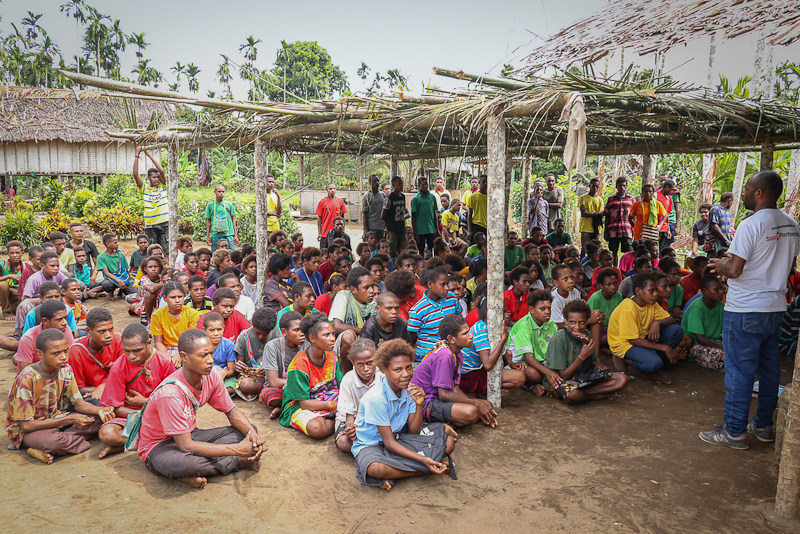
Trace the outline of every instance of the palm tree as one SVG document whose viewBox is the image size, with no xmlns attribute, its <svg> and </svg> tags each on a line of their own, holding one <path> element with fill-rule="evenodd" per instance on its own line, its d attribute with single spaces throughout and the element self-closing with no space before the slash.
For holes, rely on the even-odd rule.
<svg viewBox="0 0 800 534">
<path fill-rule="evenodd" d="M 96 72 L 98 76 L 100 75 L 101 61 L 101 57 L 106 55 L 105 48 L 108 46 L 109 28 L 102 22 L 109 17 L 101 14 L 97 9 L 89 7 L 89 17 L 88 15 L 89 25 L 84 36 L 84 50 L 90 55 L 94 55 Z"/>
<path fill-rule="evenodd" d="M 257 50 L 256 45 L 262 42 L 260 39 L 256 40 L 252 35 L 247 37 L 245 44 L 241 45 L 239 48 L 240 52 L 244 51 L 244 56 L 247 61 L 254 62 L 257 58 Z"/>
<path fill-rule="evenodd" d="M 38 32 L 43 32 L 44 31 L 38 23 L 39 19 L 44 15 L 42 14 L 35 15 L 32 11 L 27 11 L 27 16 L 22 19 L 21 24 L 27 27 L 26 33 L 28 40 L 35 41 L 38 37 Z"/>
<path fill-rule="evenodd" d="M 113 53 L 112 56 L 116 72 L 117 79 L 121 79 L 120 64 L 120 53 L 125 51 L 127 43 L 127 37 L 120 27 L 120 20 L 116 19 L 110 30 L 111 44 L 110 49 Z"/>
<path fill-rule="evenodd" d="M 240 72 L 243 79 L 247 79 L 250 81 L 249 100 L 255 100 L 254 96 L 261 91 L 254 91 L 255 79 L 257 71 L 254 65 L 258 53 L 256 45 L 262 42 L 260 39 L 256 40 L 252 35 L 247 37 L 246 42 L 238 48 L 240 52 L 242 52 L 247 62 L 241 67 Z"/>
<path fill-rule="evenodd" d="M 186 66 L 186 74 L 188 78 L 189 88 L 190 92 L 196 93 L 199 89 L 199 83 L 196 78 L 197 75 L 200 71 L 200 69 L 192 63 L 191 63 Z"/>
<path fill-rule="evenodd" d="M 76 22 L 76 39 L 77 53 L 80 54 L 80 46 L 79 25 L 85 23 L 86 19 L 86 12 L 88 12 L 88 6 L 81 0 L 71 0 L 60 6 L 60 11 L 68 16 L 72 16 Z"/>
<path fill-rule="evenodd" d="M 232 94 L 230 86 L 230 77 L 231 75 L 229 61 L 228 57 L 224 55 L 221 55 L 224 61 L 220 65 L 217 73 L 220 83 L 224 84 L 227 89 L 227 97 L 232 99 Z"/>
<path fill-rule="evenodd" d="M 173 91 L 177 91 L 180 85 L 181 76 L 185 71 L 185 65 L 182 65 L 179 61 L 175 61 L 175 66 L 170 69 L 176 74 L 176 79 L 175 83 L 170 85 L 170 89 Z"/>
<path fill-rule="evenodd" d="M 128 37 L 128 44 L 136 45 L 137 49 L 136 56 L 140 61 L 143 57 L 143 51 L 150 45 L 145 40 L 145 33 L 135 34 L 137 33 L 131 33 Z"/>
</svg>

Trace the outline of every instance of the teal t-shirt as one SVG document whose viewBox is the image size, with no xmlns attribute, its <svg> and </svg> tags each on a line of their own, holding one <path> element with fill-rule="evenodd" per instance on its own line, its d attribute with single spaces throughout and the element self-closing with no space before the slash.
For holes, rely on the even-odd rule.
<svg viewBox="0 0 800 534">
<path fill-rule="evenodd" d="M 721 343 L 721 339 L 724 309 L 724 305 L 720 302 L 715 302 L 714 309 L 710 309 L 704 304 L 702 296 L 687 306 L 683 313 L 681 325 L 684 330 L 685 334 L 689 335 L 697 342 L 697 334 L 703 335 L 714 342 Z"/>
<path fill-rule="evenodd" d="M 205 213 L 205 219 L 211 220 L 212 224 L 211 229 L 211 238 L 224 237 L 234 235 L 233 218 L 236 214 L 235 208 L 231 202 L 224 201 L 220 204 L 215 201 L 211 201 L 207 206 Z M 225 231 L 214 231 L 215 225 L 215 221 L 219 222 L 216 224 L 225 224 Z"/>
<path fill-rule="evenodd" d="M 566 369 L 575 362 L 584 346 L 583 344 L 570 338 L 567 334 L 567 329 L 560 329 L 553 337 L 548 345 L 545 360 L 543 363 L 546 368 L 557 371 Z M 549 382 L 545 376 L 541 384 L 546 388 L 550 386 Z M 596 366 L 596 355 L 592 354 L 592 361 Z M 591 337 L 591 333 L 587 330 L 583 331 L 586 336 Z"/>
<path fill-rule="evenodd" d="M 525 251 L 521 246 L 517 245 L 515 249 L 509 249 L 508 246 L 504 247 L 504 271 L 511 271 L 519 265 L 525 260 Z"/>
<path fill-rule="evenodd" d="M 561 237 L 557 236 L 555 231 L 546 235 L 545 239 L 552 247 L 556 247 L 573 243 L 572 236 L 568 232 L 564 232 Z"/>
<path fill-rule="evenodd" d="M 411 202 L 411 213 L 416 215 L 416 233 L 420 235 L 436 234 L 436 219 L 435 214 L 437 210 L 437 204 L 436 197 L 428 192 L 427 198 L 420 192 L 415 195 Z"/>
<path fill-rule="evenodd" d="M 587 302 L 589 306 L 592 310 L 601 310 L 607 315 L 601 326 L 608 328 L 608 323 L 612 313 L 616 308 L 624 299 L 623 295 L 618 290 L 609 301 L 603 295 L 601 289 L 591 295 Z"/>
</svg>

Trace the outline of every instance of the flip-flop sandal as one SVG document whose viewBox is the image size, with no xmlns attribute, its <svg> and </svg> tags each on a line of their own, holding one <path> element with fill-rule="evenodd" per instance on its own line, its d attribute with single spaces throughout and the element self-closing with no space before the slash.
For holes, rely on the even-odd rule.
<svg viewBox="0 0 800 534">
<path fill-rule="evenodd" d="M 452 480 L 458 480 L 455 469 L 454 464 L 451 457 L 448 455 L 447 457 L 449 472 Z"/>
<path fill-rule="evenodd" d="M 628 378 L 628 382 L 632 382 L 636 380 L 636 377 L 630 373 L 624 373 L 626 374 Z"/>
</svg>

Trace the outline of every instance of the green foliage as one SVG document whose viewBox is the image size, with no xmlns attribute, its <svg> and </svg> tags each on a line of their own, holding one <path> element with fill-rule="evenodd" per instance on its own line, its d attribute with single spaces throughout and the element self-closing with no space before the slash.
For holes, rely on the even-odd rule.
<svg viewBox="0 0 800 534">
<path fill-rule="evenodd" d="M 36 219 L 35 214 L 29 205 L 20 202 L 15 210 L 7 213 L 4 217 L 0 226 L 0 242 L 5 243 L 11 240 L 17 240 L 23 243 L 27 247 L 40 243 L 40 227 Z"/>
<path fill-rule="evenodd" d="M 90 201 L 92 209 L 107 208 L 111 208 L 120 205 L 126 206 L 126 208 L 140 216 L 143 215 L 143 199 L 141 194 L 136 188 L 135 182 L 131 174 L 123 173 L 117 173 L 108 177 L 105 183 L 99 188 L 96 196 L 84 205 L 84 212 L 88 210 Z"/>
<path fill-rule="evenodd" d="M 370 86 L 367 90 L 367 94 L 380 94 L 392 90 L 408 91 L 409 89 L 407 77 L 398 69 L 388 69 L 384 75 L 379 71 L 375 72 Z M 360 68 L 356 71 L 359 77 L 366 82 L 371 73 L 371 69 L 367 64 L 362 61 Z M 387 84 L 388 88 L 384 88 L 383 84 Z"/>
<path fill-rule="evenodd" d="M 57 180 L 50 180 L 48 187 L 48 191 L 38 207 L 40 211 L 48 212 L 56 208 L 62 200 L 65 200 L 65 190 L 63 185 Z"/>
<path fill-rule="evenodd" d="M 69 225 L 72 221 L 69 215 L 65 214 L 60 209 L 56 208 L 47 213 L 45 217 L 40 224 L 40 228 L 41 240 L 44 241 L 48 240 L 51 233 L 55 231 L 61 231 L 68 235 Z"/>
<path fill-rule="evenodd" d="M 515 180 L 511 193 L 509 208 L 511 211 L 515 225 L 520 229 L 527 224 L 528 217 L 527 212 L 527 199 L 524 199 L 523 180 Z M 564 200 L 561 212 L 561 216 L 565 221 L 567 229 L 571 228 L 571 200 L 576 203 L 577 199 L 571 199 L 576 195 L 568 193 L 575 190 L 576 181 L 571 182 L 566 174 L 557 175 L 556 182 L 556 186 L 561 187 L 564 192 Z M 531 191 L 532 193 L 534 183 L 539 180 L 544 184 L 544 175 L 540 176 L 533 174 L 531 176 Z M 613 191 L 608 192 L 610 195 Z"/>
<path fill-rule="evenodd" d="M 94 233 L 100 235 L 110 232 L 115 234 L 121 239 L 125 239 L 132 238 L 143 231 L 144 225 L 142 216 L 123 205 L 119 205 L 111 208 L 102 208 L 98 209 L 85 218 L 85 222 Z"/>
<path fill-rule="evenodd" d="M 66 208 L 71 217 L 80 218 L 84 217 L 84 211 L 86 204 L 97 196 L 95 192 L 85 188 L 81 188 L 73 192 L 69 198 Z"/>
<path fill-rule="evenodd" d="M 250 74 L 257 87 L 271 99 L 278 101 L 300 101 L 282 90 L 285 76 L 285 91 L 306 99 L 328 99 L 349 89 L 346 74 L 341 68 L 333 64 L 330 54 L 316 42 L 300 41 L 289 43 L 282 41 L 281 48 L 278 50 L 274 68 L 268 73 L 256 77 L 255 73 Z"/>
</svg>

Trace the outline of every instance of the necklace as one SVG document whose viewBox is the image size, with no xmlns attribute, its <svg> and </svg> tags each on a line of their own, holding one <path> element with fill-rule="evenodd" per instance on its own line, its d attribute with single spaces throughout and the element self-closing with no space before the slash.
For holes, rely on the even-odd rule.
<svg viewBox="0 0 800 534">
<path fill-rule="evenodd" d="M 316 297 L 320 296 L 323 293 L 322 288 L 319 287 L 319 283 L 316 281 L 315 277 L 309 276 L 303 265 L 302 269 L 306 277 L 314 292 Z"/>
</svg>

